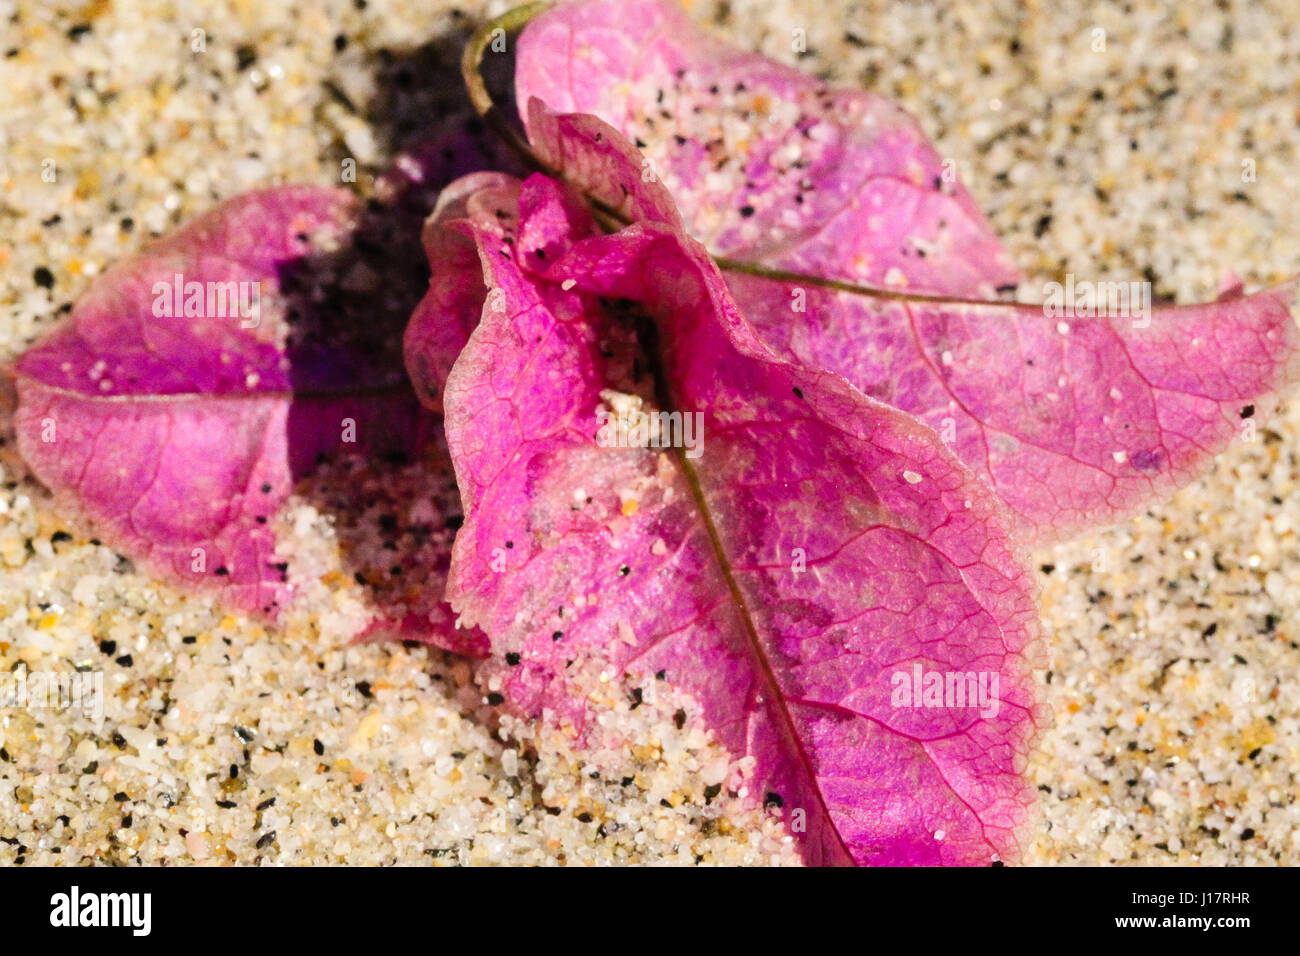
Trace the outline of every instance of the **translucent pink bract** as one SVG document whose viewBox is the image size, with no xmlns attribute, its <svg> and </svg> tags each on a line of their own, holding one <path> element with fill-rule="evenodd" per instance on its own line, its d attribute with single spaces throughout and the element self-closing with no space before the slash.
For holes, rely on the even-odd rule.
<svg viewBox="0 0 1300 956">
<path fill-rule="evenodd" d="M 108 542 L 169 581 L 217 589 L 234 607 L 274 615 L 290 600 L 286 563 L 277 555 L 273 519 L 297 480 L 323 455 L 352 451 L 413 454 L 431 424 L 403 380 L 400 362 L 391 361 L 340 308 L 339 302 L 322 300 L 320 283 L 354 266 L 341 257 L 357 220 L 353 199 L 339 190 L 282 186 L 233 199 L 110 269 L 81 297 L 69 318 L 19 359 L 14 370 L 19 402 L 15 422 L 20 452 L 35 474 L 70 510 L 82 514 Z M 421 624 L 440 644 L 471 652 L 482 635 L 454 629 L 449 614 Z"/>
<path fill-rule="evenodd" d="M 1017 855 L 1014 832 L 1033 799 L 1020 770 L 1036 722 L 1025 654 L 1037 630 L 1028 578 L 1009 545 L 1001 505 L 934 435 L 911 417 L 867 398 L 837 376 L 782 360 L 755 336 L 702 247 L 669 226 L 649 224 L 602 236 L 577 198 L 553 181 L 536 175 L 523 183 L 478 181 L 454 192 L 465 219 L 440 219 L 435 228 L 473 240 L 481 260 L 486 307 L 444 386 L 447 436 L 467 516 L 454 547 L 447 597 L 465 622 L 482 627 L 493 644 L 483 675 L 517 710 L 583 726 L 589 718 L 584 689 L 593 669 L 653 681 L 656 674 L 698 700 L 701 718 L 736 755 L 755 758 L 747 783 L 755 799 L 780 806 L 809 863 L 984 863 Z M 702 416 L 702 444 L 694 461 L 671 449 L 602 445 L 596 413 L 611 388 L 652 401 L 657 393 L 646 370 L 646 348 L 655 349 L 675 411 Z M 998 707 L 897 706 L 897 674 L 997 674 Z M 433 259 L 435 289 L 469 282 L 459 258 Z M 456 239 L 431 235 L 430 248 L 444 248 Z M 609 167 L 606 173 L 626 179 L 635 169 Z"/>
<path fill-rule="evenodd" d="M 1206 305 L 1096 318 L 1086 306 L 1062 317 L 1036 306 L 899 303 L 728 271 L 726 279 L 741 310 L 767 342 L 788 358 L 840 372 L 870 396 L 913 413 L 939 431 L 966 462 L 987 477 L 1031 539 L 1049 540 L 1118 519 L 1192 479 L 1242 431 L 1241 418 L 1300 376 L 1293 305 L 1295 284 Z M 735 50 L 701 30 L 670 0 L 583 0 L 558 5 L 531 22 L 518 43 L 516 78 L 519 103 L 538 98 L 556 113 L 594 114 L 614 126 L 644 152 L 644 170 L 666 184 L 691 229 L 715 254 L 800 273 L 918 293 L 986 299 L 1021 279 L 955 173 L 955 165 L 935 152 L 914 120 L 878 95 L 835 89 L 767 58 Z M 602 175 L 563 163 L 568 180 L 600 193 Z M 531 139 L 538 142 L 537 113 L 524 111 Z"/>
</svg>

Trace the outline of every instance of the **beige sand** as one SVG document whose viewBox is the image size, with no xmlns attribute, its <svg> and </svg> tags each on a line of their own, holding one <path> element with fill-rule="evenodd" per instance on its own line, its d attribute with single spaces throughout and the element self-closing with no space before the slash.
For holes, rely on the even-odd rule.
<svg viewBox="0 0 1300 956">
<path fill-rule="evenodd" d="M 555 735 L 512 724 L 496 728 L 465 663 L 417 648 L 348 645 L 366 615 L 367 591 L 355 582 L 340 547 L 377 549 L 382 515 L 404 522 L 429 504 L 418 472 L 319 477 L 290 517 L 305 573 L 306 610 L 272 631 L 159 585 L 63 522 L 7 443 L 0 458 L 0 675 L 17 668 L 102 674 L 107 710 L 102 723 L 73 710 L 9 709 L 0 714 L 0 863 L 792 862 L 781 827 L 705 789 L 726 772 L 727 758 L 689 725 L 677 728 L 669 698 L 637 709 L 611 687 L 608 726 L 595 746 L 577 753 Z M 1027 274 L 1026 298 L 1065 272 L 1092 279 L 1152 278 L 1157 292 L 1188 302 L 1212 296 L 1223 270 L 1234 269 L 1251 289 L 1300 271 L 1300 14 L 1292 3 L 1133 3 L 1085 12 L 1085 4 L 734 2 L 692 6 L 736 40 L 844 84 L 865 84 L 913 110 L 987 210 Z M 486 5 L 404 0 L 53 5 L 0 3 L 0 358 L 22 351 L 115 259 L 226 197 L 253 186 L 286 181 L 335 182 L 341 157 L 356 156 L 366 180 L 442 94 L 423 85 L 438 57 L 410 51 L 442 37 L 445 65 Z M 1082 541 L 1038 554 L 1055 721 L 1032 768 L 1043 815 L 1026 830 L 1028 863 L 1296 863 L 1299 853 L 1296 769 L 1300 762 L 1300 651 L 1297 647 L 1300 405 L 1294 404 L 1170 503 Z M 335 482 L 362 490 L 373 504 L 354 514 L 319 508 Z M 806 31 L 808 56 L 791 51 L 793 30 Z"/>
</svg>

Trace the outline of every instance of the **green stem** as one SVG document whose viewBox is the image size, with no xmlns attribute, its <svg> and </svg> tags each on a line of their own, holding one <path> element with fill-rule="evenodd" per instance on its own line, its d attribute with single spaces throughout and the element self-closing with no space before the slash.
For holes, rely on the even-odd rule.
<svg viewBox="0 0 1300 956">
<path fill-rule="evenodd" d="M 471 37 L 462 55 L 461 71 L 471 103 L 486 125 L 499 135 L 521 158 L 525 163 L 548 176 L 559 179 L 559 172 L 552 169 L 538 157 L 515 125 L 504 115 L 493 101 L 481 74 L 481 67 L 484 54 L 497 35 L 505 36 L 520 30 L 535 17 L 551 6 L 549 0 L 540 0 L 512 8 L 505 13 L 481 25 Z"/>
</svg>

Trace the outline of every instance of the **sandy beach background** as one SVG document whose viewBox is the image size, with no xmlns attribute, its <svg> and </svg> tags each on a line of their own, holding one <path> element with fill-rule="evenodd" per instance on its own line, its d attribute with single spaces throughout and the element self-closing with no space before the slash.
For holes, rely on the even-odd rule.
<svg viewBox="0 0 1300 956">
<path fill-rule="evenodd" d="M 366 621 L 375 581 L 353 569 L 413 546 L 405 530 L 448 492 L 414 467 L 333 469 L 305 483 L 287 521 L 304 566 L 302 608 L 271 629 L 159 584 L 59 515 L 16 457 L 8 431 L 0 448 L 0 677 L 24 670 L 102 675 L 105 715 L 16 707 L 0 711 L 0 863 L 796 863 L 780 826 L 718 788 L 729 759 L 688 723 L 679 728 L 671 695 L 637 708 L 614 689 L 596 743 L 579 751 L 555 733 L 497 718 L 465 661 L 417 646 L 349 643 Z M 689 5 L 733 40 L 843 84 L 858 84 L 892 97 L 913 112 L 986 210 L 1027 276 L 1025 299 L 1057 277 L 1152 281 L 1156 295 L 1187 303 L 1211 298 L 1229 269 L 1251 290 L 1300 272 L 1300 9 L 1291 3 L 872 3 L 737 0 Z M 61 317 L 99 272 L 146 241 L 245 189 L 281 182 L 337 183 L 340 158 L 356 157 L 363 191 L 410 135 L 455 100 L 454 63 L 468 30 L 507 4 L 390 0 L 36 3 L 0 0 L 0 360 L 10 360 Z M 1293 402 L 1224 454 L 1206 478 L 1130 522 L 1034 555 L 1050 655 L 1042 691 L 1056 714 L 1031 768 L 1042 812 L 1024 831 L 1027 864 L 1293 863 L 1300 859 L 1300 614 L 1299 403 Z M 791 50 L 793 30 L 806 32 L 807 53 Z"/>
</svg>

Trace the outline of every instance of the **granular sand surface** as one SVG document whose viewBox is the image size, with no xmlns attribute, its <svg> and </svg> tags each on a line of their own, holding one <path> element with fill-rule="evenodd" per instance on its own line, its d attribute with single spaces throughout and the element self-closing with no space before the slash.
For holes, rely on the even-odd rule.
<svg viewBox="0 0 1300 956">
<path fill-rule="evenodd" d="M 559 732 L 498 717 L 465 661 L 415 645 L 357 643 L 393 555 L 418 564 L 416 528 L 450 492 L 422 463 L 399 469 L 339 463 L 304 483 L 284 521 L 302 601 L 283 623 L 269 628 L 157 583 L 61 515 L 25 470 L 5 432 L 0 470 L 0 674 L 51 672 L 103 681 L 104 715 L 33 706 L 0 710 L 0 863 L 797 863 L 781 824 L 723 787 L 731 762 L 686 716 L 691 706 L 666 687 L 645 687 L 640 704 L 616 681 L 603 690 L 601 726 L 581 749 Z M 859 84 L 894 98 L 915 114 L 991 217 L 1028 278 L 1019 294 L 1032 301 L 1051 278 L 1151 281 L 1156 294 L 1185 303 L 1210 298 L 1229 269 L 1251 290 L 1300 272 L 1300 12 L 1291 3 L 852 3 L 734 0 L 690 8 L 734 40 L 842 84 Z M 234 2 L 0 3 L 0 359 L 11 359 L 60 318 L 98 273 L 143 243 L 244 189 L 281 182 L 337 183 L 342 159 L 356 158 L 363 192 L 407 138 L 454 99 L 455 58 L 468 31 L 504 4 L 359 0 L 281 4 Z M 1030 768 L 1042 811 L 1025 829 L 1025 863 L 1293 863 L 1300 859 L 1296 770 L 1300 763 L 1298 402 L 1244 432 L 1202 481 L 1126 523 L 1035 554 L 1049 657 L 1042 690 L 1055 715 Z"/>
</svg>

